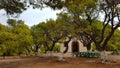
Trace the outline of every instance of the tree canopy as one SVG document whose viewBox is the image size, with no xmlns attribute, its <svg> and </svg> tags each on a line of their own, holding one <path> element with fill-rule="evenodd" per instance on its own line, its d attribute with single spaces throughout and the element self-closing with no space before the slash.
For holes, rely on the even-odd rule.
<svg viewBox="0 0 120 68">
<path fill-rule="evenodd" d="M 61 9 L 63 5 L 62 6 L 63 2 L 62 0 L 0 0 L 0 11 L 2 9 L 6 11 L 7 15 L 14 15 L 19 14 L 26 10 L 28 10 L 26 9 L 30 7 L 28 6 L 32 6 L 35 10 L 35 8 L 41 8 L 48 7 L 48 6 L 54 9 Z"/>
<path fill-rule="evenodd" d="M 33 41 L 32 36 L 30 30 L 27 25 L 26 26 L 22 20 L 15 21 L 17 20 L 9 20 L 8 23 L 11 24 L 7 26 L 1 25 L 0 26 L 1 29 L 0 30 L 1 31 L 0 34 L 0 49 L 1 53 L 0 51 L 1 54 L 0 55 L 3 55 L 5 56 L 8 55 L 6 56 L 13 55 L 28 54 L 29 52 L 30 47 L 33 45 Z"/>
<path fill-rule="evenodd" d="M 76 24 L 76 27 L 77 25 L 79 29 L 83 29 L 84 30 L 79 30 L 76 34 L 80 35 L 82 34 L 85 38 L 85 36 L 89 36 L 90 39 L 87 40 L 92 40 L 95 44 L 97 48 L 97 50 L 105 50 L 107 46 L 108 41 L 109 41 L 113 34 L 114 34 L 115 30 L 117 30 L 120 25 L 119 18 L 120 14 L 119 16 L 119 1 L 117 2 L 114 0 L 66 0 L 65 5 L 65 6 L 67 10 L 66 10 L 67 12 L 66 13 L 70 15 L 73 19 L 72 22 Z M 103 12 L 104 17 L 104 21 L 102 22 L 100 22 L 98 18 L 99 18 L 101 12 L 102 14 Z M 116 23 L 115 19 L 116 17 L 117 21 Z M 108 30 L 107 28 L 109 28 L 109 32 Z M 99 24 L 102 23 L 101 25 Z M 97 23 L 98 22 L 100 23 Z M 99 26 L 101 27 L 98 27 Z"/>
</svg>

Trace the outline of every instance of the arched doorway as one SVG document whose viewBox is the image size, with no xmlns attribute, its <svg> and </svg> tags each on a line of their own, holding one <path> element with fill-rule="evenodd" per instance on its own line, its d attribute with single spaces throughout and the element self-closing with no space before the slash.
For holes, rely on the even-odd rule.
<svg viewBox="0 0 120 68">
<path fill-rule="evenodd" d="M 74 53 L 75 52 L 79 52 L 79 42 L 77 40 L 73 40 L 72 43 L 72 52 Z"/>
</svg>

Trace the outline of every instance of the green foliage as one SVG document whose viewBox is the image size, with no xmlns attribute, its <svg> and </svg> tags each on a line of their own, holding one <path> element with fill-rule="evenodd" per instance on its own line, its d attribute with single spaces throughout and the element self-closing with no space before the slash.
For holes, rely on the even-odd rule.
<svg viewBox="0 0 120 68">
<path fill-rule="evenodd" d="M 57 45 L 55 44 L 58 42 L 69 34 L 68 29 L 65 28 L 68 28 L 64 25 L 63 24 L 60 19 L 55 20 L 57 21 L 51 19 L 49 20 L 45 21 L 47 22 L 42 22 L 37 25 L 34 25 L 31 29 L 34 41 L 35 47 L 37 47 L 37 52 L 40 48 L 40 50 L 45 52 L 49 51 L 53 51 L 54 49 L 54 47 L 55 49 Z M 58 50 L 57 48 L 56 50 Z"/>
<path fill-rule="evenodd" d="M 107 50 L 120 50 L 120 43 L 119 45 L 120 38 L 119 40 L 120 34 L 120 30 L 116 30 L 116 31 L 110 40 L 108 44 L 108 46 Z"/>
<path fill-rule="evenodd" d="M 60 47 L 59 43 L 56 43 L 54 49 L 51 51 L 56 52 L 60 52 Z M 44 45 L 40 47 L 39 50 L 40 53 L 46 53 L 46 48 L 44 46 Z M 50 47 L 51 47 L 51 45 L 47 45 Z M 47 52 L 49 52 L 48 50 Z"/>
<path fill-rule="evenodd" d="M 43 8 L 47 6 L 48 6 L 54 9 L 62 9 L 63 5 L 64 2 L 61 0 L 0 0 L 0 10 L 3 9 L 6 11 L 7 15 L 12 15 L 19 14 L 26 10 L 30 5 L 31 7 L 32 5 L 33 9 L 38 8 Z"/>
<path fill-rule="evenodd" d="M 18 47 L 18 51 L 21 53 L 24 53 L 24 52 L 29 50 L 27 49 L 30 49 L 33 44 L 33 40 L 30 30 L 26 25 L 22 24 L 19 24 L 15 26 L 13 32 L 16 33 L 16 37 L 19 49 Z M 22 51 L 23 52 L 21 52 L 21 51 Z"/>
<path fill-rule="evenodd" d="M 45 31 L 48 30 L 45 23 L 43 22 L 41 23 L 40 23 L 37 25 L 35 25 L 31 27 L 31 31 L 33 38 L 34 46 L 33 50 L 34 52 L 38 52 L 40 49 L 43 53 L 43 50 L 45 53 L 45 50 L 48 50 L 48 44 L 52 43 L 50 42 L 49 41 L 45 34 Z M 42 47 L 42 45 L 43 45 L 43 46 Z"/>
<path fill-rule="evenodd" d="M 0 34 L 0 53 L 1 51 L 0 55 L 8 56 L 13 55 L 17 55 L 25 53 L 26 55 L 26 50 L 27 52 L 29 48 L 29 51 L 32 45 L 33 45 L 33 41 L 32 36 L 30 30 L 27 25 L 24 24 L 23 21 L 19 20 L 20 21 L 12 20 L 7 21 L 9 22 L 9 26 L 0 25 L 1 30 L 0 31 L 1 31 Z"/>
<path fill-rule="evenodd" d="M 94 42 L 96 46 L 97 49 L 100 50 L 105 50 L 107 47 L 108 41 L 110 41 L 110 39 L 114 33 L 115 31 L 119 26 L 119 24 L 120 22 L 114 23 L 115 18 L 118 17 L 118 21 L 120 21 L 119 18 L 119 10 L 115 8 L 118 8 L 118 6 L 117 6 L 119 3 L 113 0 L 110 1 L 106 0 L 100 0 L 102 1 L 96 0 L 65 0 L 65 8 L 67 9 L 66 13 L 71 17 L 72 17 L 72 22 L 77 25 L 74 25 L 73 30 L 76 28 L 78 28 L 74 31 L 71 31 L 74 33 L 83 40 L 83 39 L 85 40 L 84 43 L 86 43 L 90 41 Z M 105 12 L 103 13 L 104 15 L 104 21 L 102 22 L 100 22 L 98 18 L 99 18 L 100 12 Z M 69 21 L 66 22 L 70 23 Z M 71 25 L 73 25 L 72 23 Z M 81 36 L 82 34 L 82 38 Z M 78 29 L 80 30 L 77 30 Z"/>
<path fill-rule="evenodd" d="M 95 10 L 93 10 L 97 8 L 96 5 L 96 1 L 94 0 L 66 0 L 65 2 L 65 6 L 68 10 L 69 13 L 73 15 L 75 14 L 77 15 L 75 15 L 77 20 L 77 16 L 81 15 L 83 17 L 81 18 L 86 18 L 86 16 L 84 15 L 91 14 L 89 15 L 94 16 L 95 12 L 94 14 Z"/>
<path fill-rule="evenodd" d="M 6 13 L 11 15 L 15 13 L 19 13 L 17 14 L 24 12 L 22 11 L 26 10 L 25 4 L 22 2 L 18 0 L 0 0 L 0 9 L 4 9 L 6 12 Z"/>
<path fill-rule="evenodd" d="M 15 26 L 16 24 L 16 20 L 12 19 L 8 19 L 7 24 L 11 26 Z"/>
<path fill-rule="evenodd" d="M 60 44 L 58 43 L 56 43 L 54 48 L 53 51 L 56 52 L 60 52 Z"/>
<path fill-rule="evenodd" d="M 96 50 L 96 46 L 93 44 L 91 47 L 92 51 L 95 51 Z"/>
<path fill-rule="evenodd" d="M 14 55 L 11 53 L 16 52 L 14 48 L 16 44 L 15 39 L 16 38 L 15 35 L 10 32 L 4 31 L 0 33 L 0 42 L 1 44 L 0 45 L 1 49 L 0 50 L 2 51 L 1 55 Z"/>
</svg>

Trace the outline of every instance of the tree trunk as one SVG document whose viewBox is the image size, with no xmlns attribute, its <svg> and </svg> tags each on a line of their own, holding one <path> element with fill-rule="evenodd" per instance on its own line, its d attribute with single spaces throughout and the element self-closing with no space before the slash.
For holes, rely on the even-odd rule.
<svg viewBox="0 0 120 68">
<path fill-rule="evenodd" d="M 68 46 L 67 44 L 66 48 L 63 53 L 65 54 L 67 52 L 69 47 Z"/>
<path fill-rule="evenodd" d="M 87 47 L 87 51 L 90 52 L 91 48 L 91 43 L 89 43 L 85 46 Z"/>
<path fill-rule="evenodd" d="M 50 53 L 50 57 L 53 58 L 53 51 L 56 41 L 53 41 L 52 48 L 51 46 Z"/>
<path fill-rule="evenodd" d="M 47 43 L 44 44 L 45 52 L 44 52 L 46 55 L 48 50 L 49 52 L 49 48 L 50 48 Z"/>
<path fill-rule="evenodd" d="M 36 45 L 35 48 L 35 55 L 38 56 L 39 54 L 39 45 Z"/>
<path fill-rule="evenodd" d="M 52 60 L 53 56 L 53 51 L 50 51 L 50 57 Z"/>
<path fill-rule="evenodd" d="M 6 54 L 4 52 L 3 55 L 3 59 L 5 59 Z"/>
<path fill-rule="evenodd" d="M 35 56 L 39 56 L 39 52 L 35 52 Z"/>
<path fill-rule="evenodd" d="M 64 61 L 64 57 L 63 59 L 64 55 L 62 51 L 60 55 L 59 61 Z"/>
<path fill-rule="evenodd" d="M 72 38 L 70 37 L 69 36 L 69 40 L 64 42 L 64 47 L 66 47 L 65 51 L 63 53 L 65 54 L 68 50 L 69 46 L 68 45 Z"/>
<path fill-rule="evenodd" d="M 100 51 L 101 59 L 102 61 L 100 62 L 105 63 L 108 59 L 108 53 L 107 55 L 106 50 L 102 51 Z"/>
<path fill-rule="evenodd" d="M 108 55 L 105 49 L 102 48 L 104 47 L 102 47 L 98 44 L 96 44 L 96 47 L 97 49 L 100 53 L 100 58 L 102 63 L 106 63 L 104 62 L 108 61 Z"/>
</svg>

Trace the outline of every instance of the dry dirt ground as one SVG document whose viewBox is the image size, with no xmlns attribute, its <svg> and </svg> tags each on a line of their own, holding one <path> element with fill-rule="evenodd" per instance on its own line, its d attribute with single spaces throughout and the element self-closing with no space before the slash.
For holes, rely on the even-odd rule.
<svg viewBox="0 0 120 68">
<path fill-rule="evenodd" d="M 67 57 L 66 56 L 65 61 L 58 61 L 59 58 L 57 57 L 55 57 L 51 59 L 48 57 L 37 57 L 33 56 L 21 57 L 7 57 L 6 59 L 0 58 L 0 68 L 120 68 L 120 55 L 111 55 L 109 56 L 110 60 L 113 60 L 110 62 L 106 62 L 108 63 L 104 64 L 100 62 L 100 58 L 90 58 L 74 57 Z"/>
</svg>

